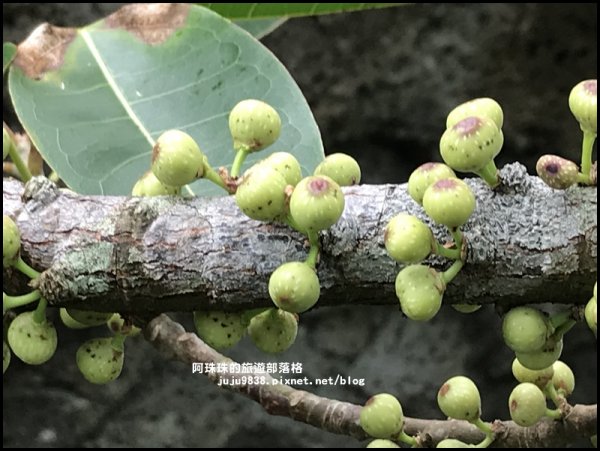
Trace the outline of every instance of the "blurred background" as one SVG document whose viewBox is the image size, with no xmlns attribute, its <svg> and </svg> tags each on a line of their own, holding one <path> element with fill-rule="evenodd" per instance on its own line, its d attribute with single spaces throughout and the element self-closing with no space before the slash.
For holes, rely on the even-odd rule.
<svg viewBox="0 0 600 451">
<path fill-rule="evenodd" d="M 415 4 L 391 9 L 290 20 L 263 40 L 296 79 L 313 110 L 328 153 L 343 151 L 352 155 L 360 162 L 365 183 L 403 183 L 417 164 L 439 159 L 438 144 L 449 110 L 472 97 L 487 96 L 497 99 L 505 111 L 505 145 L 497 161 L 498 166 L 517 160 L 527 165 L 531 174 L 538 156 L 553 152 L 579 161 L 580 129 L 568 109 L 569 90 L 580 80 L 597 77 L 597 4 L 558 3 L 496 4 Z M 219 389 L 184 365 L 166 361 L 141 339 L 128 342 L 125 368 L 119 381 L 105 387 L 92 386 L 82 379 L 73 359 L 78 345 L 99 331 L 74 332 L 59 328 L 60 347 L 54 359 L 40 367 L 28 367 L 13 359 L 3 381 L 3 447 L 322 447 L 360 447 L 364 444 L 288 420 L 268 416 L 257 404 Z M 308 378 L 347 376 L 365 379 L 365 386 L 322 387 L 313 391 L 321 395 L 361 404 L 373 393 L 390 392 L 398 396 L 408 416 L 442 418 L 435 401 L 438 387 L 449 377 L 462 373 L 476 380 L 483 397 L 483 419 L 508 418 L 507 400 L 514 383 L 510 370 L 512 355 L 501 340 L 500 320 L 491 307 L 464 316 L 445 306 L 435 320 L 424 325 L 407 321 L 391 307 L 322 308 L 303 315 L 297 343 L 279 358 L 265 357 L 246 341 L 227 354 L 240 362 L 300 361 Z M 3 40 L 19 43 L 42 21 L 65 26 L 83 25 L 109 14 L 123 4 L 91 3 L 3 3 Z M 563 359 L 574 369 L 578 381 L 572 402 L 596 403 L 597 353 L 592 333 L 580 324 L 566 338 Z M 2 116 L 12 126 L 17 124 L 5 89 Z"/>
</svg>

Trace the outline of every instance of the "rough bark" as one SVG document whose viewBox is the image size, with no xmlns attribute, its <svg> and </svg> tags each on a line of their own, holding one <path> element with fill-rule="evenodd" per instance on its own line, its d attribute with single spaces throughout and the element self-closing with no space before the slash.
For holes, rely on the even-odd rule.
<svg viewBox="0 0 600 451">
<path fill-rule="evenodd" d="M 283 262 L 304 259 L 307 251 L 304 237 L 283 225 L 259 223 L 243 216 L 232 198 L 146 198 L 81 196 L 58 188 L 46 179 L 35 178 L 25 186 L 11 178 L 3 181 L 3 212 L 16 220 L 22 232 L 22 257 L 39 270 L 45 270 L 39 281 L 39 288 L 51 304 L 98 310 L 152 313 L 210 308 L 233 310 L 269 305 L 267 285 L 269 275 Z M 467 265 L 448 288 L 443 302 L 456 303 L 497 303 L 508 305 L 530 302 L 585 303 L 597 272 L 597 192 L 595 187 L 578 187 L 563 191 L 552 190 L 535 177 L 528 176 L 523 166 L 513 163 L 502 170 L 502 187 L 493 192 L 478 179 L 467 180 L 476 195 L 478 204 L 473 216 L 464 228 L 468 246 Z M 405 185 L 364 185 L 345 189 L 346 205 L 343 217 L 332 229 L 322 234 L 322 253 L 318 271 L 322 289 L 319 305 L 362 303 L 396 303 L 394 280 L 400 267 L 387 255 L 383 243 L 383 230 L 389 219 L 398 212 L 407 211 L 426 220 L 423 211 L 407 194 Z M 19 290 L 18 278 L 10 271 L 4 270 L 4 285 L 10 290 Z M 442 270 L 449 262 L 435 256 L 427 262 Z M 442 243 L 448 236 L 444 228 L 432 226 Z"/>
<path fill-rule="evenodd" d="M 248 374 L 232 372 L 212 372 L 207 375 L 213 382 L 229 390 L 240 393 L 257 402 L 270 414 L 285 416 L 334 433 L 349 435 L 361 440 L 368 438 L 359 423 L 360 406 L 322 397 L 281 384 L 274 384 L 272 377 L 265 373 L 255 374 L 260 383 L 241 383 Z M 597 428 L 597 405 L 575 405 L 561 421 L 552 421 L 546 418 L 530 428 L 523 428 L 510 421 L 494 421 L 492 426 L 495 436 L 493 447 L 519 448 L 562 447 L 576 439 L 595 435 Z M 170 358 L 189 364 L 192 371 L 192 363 L 203 363 L 226 364 L 226 369 L 233 361 L 208 346 L 193 333 L 187 333 L 183 327 L 162 314 L 150 322 L 145 329 L 145 336 L 154 346 Z M 422 446 L 433 446 L 443 439 L 450 437 L 469 443 L 477 443 L 484 439 L 484 435 L 468 422 L 418 419 L 406 417 L 404 432 L 417 437 Z"/>
</svg>

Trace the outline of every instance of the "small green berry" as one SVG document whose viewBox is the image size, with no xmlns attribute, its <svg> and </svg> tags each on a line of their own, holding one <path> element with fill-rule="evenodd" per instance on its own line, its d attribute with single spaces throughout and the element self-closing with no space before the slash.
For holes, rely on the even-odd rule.
<svg viewBox="0 0 600 451">
<path fill-rule="evenodd" d="M 473 446 L 459 440 L 455 439 L 452 439 L 448 438 L 450 439 L 445 439 L 441 441 L 437 444 L 436 448 L 469 448 L 473 447 Z"/>
<path fill-rule="evenodd" d="M 8 132 L 5 127 L 4 129 L 3 127 L 3 160 L 5 160 L 9 153 L 10 148 L 12 144 L 12 141 Z"/>
<path fill-rule="evenodd" d="M 384 439 L 388 439 L 397 436 L 402 430 L 404 423 L 404 417 L 401 405 L 397 398 L 390 394 L 382 393 L 371 397 L 365 404 L 360 413 L 360 425 L 367 434 L 375 438 Z"/>
<path fill-rule="evenodd" d="M 113 381 L 118 378 L 122 371 L 124 359 L 124 351 L 113 345 L 113 338 L 95 338 L 87 341 L 80 346 L 76 353 L 76 362 L 79 369 L 86 380 L 95 384 L 106 384 Z"/>
<path fill-rule="evenodd" d="M 450 128 L 460 121 L 468 117 L 472 117 L 472 116 L 489 118 L 494 122 L 498 129 L 502 129 L 504 116 L 501 106 L 493 99 L 484 97 L 485 98 L 477 98 L 466 102 L 456 107 L 448 114 L 446 122 L 446 128 Z"/>
<path fill-rule="evenodd" d="M 504 340 L 508 347 L 517 352 L 533 352 L 541 350 L 543 348 L 550 333 L 548 321 L 545 315 L 538 310 L 530 307 L 517 307 L 512 309 L 504 316 L 502 328 Z"/>
<path fill-rule="evenodd" d="M 447 380 L 441 387 L 438 392 L 437 399 L 439 407 L 446 416 L 455 419 L 471 421 L 475 420 L 481 416 L 481 401 L 480 394 L 475 384 L 471 379 L 464 376 L 456 376 Z"/>
<path fill-rule="evenodd" d="M 83 329 L 91 326 L 81 323 L 70 316 L 66 308 L 59 308 L 59 315 L 62 322 L 66 327 L 73 329 Z"/>
<path fill-rule="evenodd" d="M 593 446 L 595 449 L 597 446 L 597 436 L 596 434 L 590 437 L 590 442 Z"/>
<path fill-rule="evenodd" d="M 342 153 L 335 153 L 326 157 L 324 161 L 320 163 L 314 171 L 314 175 L 322 175 L 330 177 L 333 180 L 340 186 L 352 186 L 360 183 L 361 177 L 361 170 L 357 161 L 349 155 Z"/>
<path fill-rule="evenodd" d="M 268 166 L 280 173 L 284 178 L 288 186 L 289 185 L 296 186 L 302 178 L 301 166 L 296 158 L 291 154 L 287 152 L 275 152 L 259 163 L 259 164 Z"/>
<path fill-rule="evenodd" d="M 139 196 L 146 197 L 168 195 L 176 195 L 180 194 L 180 187 L 173 187 L 164 184 L 158 180 L 152 171 L 148 171 L 137 181 L 132 190 L 132 196 Z"/>
<path fill-rule="evenodd" d="M 248 99 L 240 102 L 234 106 L 229 115 L 229 127 L 233 140 L 233 148 L 236 150 L 245 150 L 251 152 L 259 151 L 271 145 L 278 139 L 281 129 L 281 120 L 279 115 L 275 109 L 263 101 L 252 99 Z"/>
<path fill-rule="evenodd" d="M 465 224 L 475 209 L 476 203 L 475 197 L 471 189 L 464 181 L 454 178 L 438 180 L 426 190 L 423 199 L 423 206 L 427 214 L 436 222 L 451 228 L 459 227 Z"/>
<path fill-rule="evenodd" d="M 392 218 L 389 222 L 385 230 L 384 237 L 385 248 L 392 258 L 399 262 L 414 263 L 421 261 L 429 255 L 434 245 L 434 238 L 430 228 L 417 218 L 406 213 L 400 213 Z"/>
<path fill-rule="evenodd" d="M 525 382 L 516 386 L 511 393 L 509 399 L 509 409 L 512 420 L 517 424 L 524 427 L 529 427 L 534 425 L 545 415 L 547 407 L 545 396 L 539 387 L 534 384 Z"/>
<path fill-rule="evenodd" d="M 420 205 L 422 205 L 425 191 L 436 182 L 443 179 L 452 178 L 456 178 L 456 175 L 450 167 L 442 163 L 430 162 L 421 165 L 411 173 L 408 182 L 408 194 Z"/>
<path fill-rule="evenodd" d="M 597 134 L 597 79 L 590 79 L 578 83 L 571 91 L 569 98 L 569 106 L 573 114 L 579 123 L 582 131 Z"/>
<path fill-rule="evenodd" d="M 9 366 L 11 358 L 11 352 L 9 347 L 5 340 L 4 342 L 3 340 L 3 374 L 4 374 Z"/>
<path fill-rule="evenodd" d="M 309 176 L 300 181 L 295 188 L 290 199 L 290 211 L 291 215 L 302 231 L 310 232 L 317 232 L 328 228 L 335 224 L 341 216 L 345 205 L 344 195 L 339 185 L 329 177 L 325 176 Z"/>
<path fill-rule="evenodd" d="M 577 183 L 579 171 L 578 167 L 574 162 L 555 155 L 544 155 L 538 159 L 536 166 L 536 171 L 539 177 L 551 188 L 563 190 Z"/>
<path fill-rule="evenodd" d="M 563 342 L 562 339 L 554 344 L 546 344 L 541 350 L 533 352 L 515 352 L 515 355 L 521 364 L 525 367 L 534 370 L 541 370 L 550 366 L 561 357 L 563 346 Z"/>
<path fill-rule="evenodd" d="M 411 265 L 404 268 L 398 275 L 395 282 L 395 289 L 403 313 L 409 318 L 416 321 L 425 321 L 429 320 L 435 316 L 441 307 L 445 284 L 440 274 L 432 268 L 422 265 Z"/>
<path fill-rule="evenodd" d="M 597 299 L 597 282 L 596 282 L 593 289 L 593 298 L 596 299 Z"/>
<path fill-rule="evenodd" d="M 286 207 L 286 197 L 285 190 L 287 183 L 283 175 L 271 167 L 261 165 L 261 166 L 254 167 L 245 174 L 241 183 L 238 187 L 235 196 L 236 203 L 243 213 L 252 219 L 264 221 L 271 221 L 284 215 Z"/>
<path fill-rule="evenodd" d="M 554 373 L 552 378 L 552 382 L 555 388 L 560 395 L 566 397 L 573 393 L 575 386 L 575 377 L 573 372 L 569 366 L 563 362 L 558 359 L 552 366 Z"/>
<path fill-rule="evenodd" d="M 452 307 L 457 311 L 461 313 L 469 314 L 477 311 L 483 306 L 479 304 L 452 304 Z"/>
<path fill-rule="evenodd" d="M 126 321 L 119 313 L 114 313 L 111 317 L 107 322 L 107 326 L 109 330 L 115 334 L 119 334 L 125 336 L 131 337 L 139 335 L 141 333 L 141 329 L 138 327 L 133 325 L 130 321 Z"/>
<path fill-rule="evenodd" d="M 542 389 L 546 386 L 549 381 L 553 379 L 554 372 L 553 365 L 540 370 L 532 370 L 525 367 L 521 364 L 517 358 L 514 358 L 512 365 L 512 372 L 517 381 L 522 383 L 527 382 L 532 383 Z"/>
<path fill-rule="evenodd" d="M 110 319 L 113 313 L 101 312 L 87 311 L 69 308 L 67 308 L 67 312 L 70 317 L 76 321 L 84 325 L 89 326 L 96 326 L 104 324 Z"/>
<path fill-rule="evenodd" d="M 247 323 L 243 319 L 243 313 L 216 311 L 196 311 L 194 314 L 194 323 L 198 336 L 210 346 L 219 350 L 230 348 L 240 341 L 246 332 Z"/>
<path fill-rule="evenodd" d="M 34 312 L 29 311 L 20 314 L 12 321 L 9 327 L 7 337 L 10 347 L 15 355 L 24 362 L 31 365 L 39 365 L 48 361 L 54 354 L 56 350 L 58 341 L 56 331 L 52 323 L 45 320 L 39 323 L 34 320 Z"/>
<path fill-rule="evenodd" d="M 288 262 L 278 267 L 271 276 L 269 281 L 268 288 L 270 296 L 276 306 L 285 311 L 296 313 L 300 313 L 309 309 L 315 305 L 320 295 L 320 285 L 318 277 L 314 269 L 302 262 Z"/>
<path fill-rule="evenodd" d="M 253 317 L 248 328 L 248 333 L 251 339 L 258 349 L 266 353 L 275 354 L 281 353 L 289 349 L 295 341 L 298 329 L 298 320 L 297 315 L 278 309 L 273 309 L 268 310 Z"/>
<path fill-rule="evenodd" d="M 585 318 L 588 325 L 595 335 L 597 334 L 597 301 L 595 297 L 593 297 L 588 302 L 585 308 Z"/>
<path fill-rule="evenodd" d="M 483 117 L 472 116 L 463 119 L 446 130 L 440 139 L 440 151 L 444 162 L 454 170 L 465 172 L 477 172 L 490 163 L 501 150 L 504 140 L 503 133 L 496 125 L 493 120 Z"/>
<path fill-rule="evenodd" d="M 14 221 L 8 215 L 3 215 L 3 266 L 8 267 L 15 263 L 16 260 L 19 256 L 21 241 L 20 231 Z"/>
<path fill-rule="evenodd" d="M 189 183 L 203 176 L 205 171 L 205 157 L 198 145 L 193 138 L 184 132 L 177 130 L 170 130 L 163 133 L 157 140 L 154 146 L 152 156 L 152 172 L 161 183 L 171 187 L 180 187 Z"/>
<path fill-rule="evenodd" d="M 401 447 L 394 442 L 390 440 L 382 439 L 375 439 L 368 444 L 366 448 L 399 448 Z"/>
</svg>

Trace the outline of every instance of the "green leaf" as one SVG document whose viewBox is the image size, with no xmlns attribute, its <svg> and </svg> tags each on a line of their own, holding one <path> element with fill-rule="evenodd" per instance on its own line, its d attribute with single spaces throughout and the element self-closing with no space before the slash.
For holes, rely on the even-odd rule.
<svg viewBox="0 0 600 451">
<path fill-rule="evenodd" d="M 200 3 L 199 5 L 209 8 L 223 16 L 232 19 L 250 19 L 274 17 L 289 17 L 308 16 L 333 13 L 356 11 L 402 5 L 402 3 Z"/>
<path fill-rule="evenodd" d="M 179 128 L 194 137 L 214 167 L 229 166 L 234 156 L 228 125 L 228 113 L 237 102 L 246 98 L 258 98 L 266 101 L 276 108 L 282 119 L 281 138 L 265 151 L 251 154 L 245 167 L 275 151 L 288 151 L 296 155 L 308 175 L 323 158 L 324 154 L 319 132 L 311 112 L 297 85 L 281 63 L 258 41 L 226 19 L 202 7 L 183 4 L 136 4 L 127 6 L 107 18 L 82 29 L 57 28 L 45 25 L 21 45 L 9 74 L 9 90 L 17 113 L 24 127 L 47 162 L 74 191 L 90 194 L 129 194 L 136 180 L 150 167 L 151 149 L 158 136 L 168 129 Z M 201 180 L 190 186 L 199 195 L 214 195 L 225 193 L 207 181 Z"/>
<path fill-rule="evenodd" d="M 8 42 L 4 43 L 3 44 L 3 74 L 5 73 L 8 68 L 10 64 L 14 58 L 17 51 L 17 47 L 12 43 Z"/>
<path fill-rule="evenodd" d="M 240 20 L 236 20 L 234 23 L 244 29 L 258 39 L 260 39 L 273 31 L 284 23 L 286 22 L 287 18 L 277 18 L 273 19 L 260 19 Z"/>
</svg>

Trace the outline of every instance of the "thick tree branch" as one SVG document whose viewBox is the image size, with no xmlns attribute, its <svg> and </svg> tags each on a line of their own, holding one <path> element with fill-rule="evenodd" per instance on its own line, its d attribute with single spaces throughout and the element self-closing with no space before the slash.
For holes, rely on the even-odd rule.
<svg viewBox="0 0 600 451">
<path fill-rule="evenodd" d="M 39 270 L 47 269 L 39 281 L 39 288 L 51 304 L 112 311 L 152 313 L 209 308 L 236 310 L 269 305 L 267 282 L 272 271 L 283 262 L 304 259 L 307 251 L 304 237 L 285 226 L 259 223 L 242 216 L 232 198 L 143 198 L 80 196 L 60 189 L 44 178 L 36 178 L 25 187 L 13 179 L 4 179 L 3 212 L 15 218 L 22 231 L 23 258 Z M 476 212 L 465 228 L 468 245 L 468 262 L 460 274 L 449 286 L 443 301 L 453 303 L 491 303 L 515 304 L 537 302 L 583 303 L 588 299 L 597 271 L 597 193 L 595 187 L 579 187 L 560 192 L 547 188 L 538 178 L 528 176 L 523 166 L 513 163 L 502 170 L 504 184 L 495 193 L 477 179 L 469 180 L 478 200 Z M 406 194 L 405 185 L 365 186 L 346 188 L 346 210 L 338 224 L 322 235 L 323 250 L 318 270 L 322 288 L 319 305 L 359 303 L 397 303 L 393 282 L 400 267 L 386 254 L 383 244 L 383 230 L 389 219 L 398 212 L 407 211 L 424 219 L 423 210 Z M 4 271 L 5 288 L 18 290 L 17 278 L 10 272 Z M 435 257 L 428 262 L 441 269 L 449 262 Z M 443 228 L 433 227 L 440 241 L 449 237 Z"/>
<path fill-rule="evenodd" d="M 325 398 L 281 384 L 273 384 L 273 379 L 266 372 L 252 375 L 265 378 L 261 384 L 251 384 L 237 383 L 249 374 L 239 372 L 208 373 L 210 380 L 229 390 L 238 392 L 259 403 L 269 414 L 289 417 L 330 432 L 352 436 L 360 440 L 367 438 L 359 423 L 360 406 L 335 400 Z M 495 421 L 492 427 L 497 437 L 492 447 L 526 448 L 545 447 L 561 447 L 579 438 L 590 437 L 597 432 L 597 405 L 575 405 L 563 421 L 544 420 L 530 428 L 522 428 L 509 421 Z M 161 315 L 150 322 L 145 329 L 145 336 L 154 346 L 169 357 L 189 364 L 191 369 L 193 363 L 229 364 L 233 361 L 208 346 L 193 333 L 187 333 L 181 325 L 171 320 L 165 315 Z M 442 439 L 450 437 L 459 439 L 469 443 L 475 443 L 483 440 L 483 433 L 467 422 L 453 420 L 449 421 L 406 418 L 405 431 L 410 435 L 418 435 L 420 443 L 425 446 L 433 446 Z"/>
</svg>

